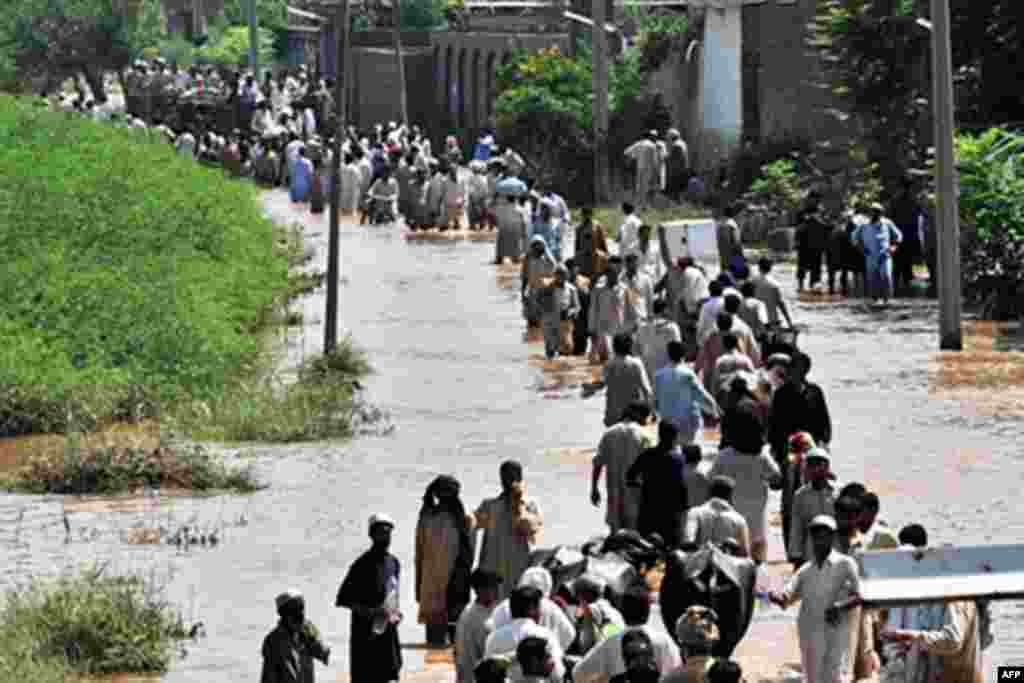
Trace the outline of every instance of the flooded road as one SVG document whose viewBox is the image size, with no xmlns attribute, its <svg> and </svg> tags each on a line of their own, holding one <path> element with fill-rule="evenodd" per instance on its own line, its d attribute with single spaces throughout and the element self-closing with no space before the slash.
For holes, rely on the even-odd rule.
<svg viewBox="0 0 1024 683">
<path fill-rule="evenodd" d="M 232 448 L 238 462 L 251 463 L 271 488 L 246 498 L 146 498 L 108 513 L 103 505 L 42 497 L 0 495 L 0 584 L 9 589 L 33 575 L 53 575 L 83 562 L 108 561 L 112 569 L 139 571 L 168 579 L 168 596 L 181 607 L 187 620 L 202 620 L 207 634 L 163 680 L 211 683 L 253 681 L 259 676 L 261 641 L 276 621 L 272 597 L 289 586 L 307 595 L 307 611 L 333 649 L 331 667 L 318 668 L 318 680 L 347 680 L 348 612 L 333 608 L 335 592 L 349 563 L 368 546 L 365 523 L 372 512 L 386 511 L 398 520 L 393 551 L 403 563 L 403 643 L 422 643 L 413 597 L 413 535 L 422 492 L 437 473 L 454 473 L 462 482 L 467 508 L 498 492 L 498 463 L 512 457 L 524 462 L 527 486 L 546 514 L 542 544 L 577 543 L 602 530 L 603 513 L 588 503 L 590 454 L 602 432 L 603 395 L 582 400 L 579 384 L 591 376 L 587 367 L 554 373 L 544 368 L 541 343 L 524 341 L 516 270 L 492 266 L 492 241 L 406 240 L 398 227 L 368 228 L 345 223 L 342 230 L 341 326 L 367 351 L 377 371 L 366 383 L 370 400 L 389 413 L 397 428 L 393 435 L 361 438 L 350 443 Z M 863 480 L 882 495 L 882 516 L 895 526 L 921 521 L 937 543 L 1008 543 L 1021 541 L 1024 524 L 1018 493 L 1024 486 L 1024 420 L 1020 393 L 977 390 L 973 404 L 958 399 L 965 391 L 950 393 L 936 349 L 937 307 L 931 302 L 898 303 L 886 311 L 874 312 L 856 303 L 806 301 L 795 304 L 796 322 L 809 326 L 800 343 L 816 362 L 811 376 L 825 388 L 834 419 L 834 467 L 841 480 Z M 996 644 L 986 655 L 991 664 L 1024 663 L 1024 609 L 1015 603 L 996 607 Z M 289 329 L 281 349 L 289 365 L 322 348 L 323 291 L 302 301 L 305 325 Z M 294 211 L 284 193 L 268 195 L 267 208 L 279 221 L 303 220 L 315 267 L 326 269 L 327 220 Z M 219 532 L 219 545 L 187 548 L 153 544 L 137 529 L 186 526 Z M 405 650 L 407 672 L 425 667 L 423 649 Z M 73 532 L 68 538 L 62 522 L 65 511 Z"/>
</svg>

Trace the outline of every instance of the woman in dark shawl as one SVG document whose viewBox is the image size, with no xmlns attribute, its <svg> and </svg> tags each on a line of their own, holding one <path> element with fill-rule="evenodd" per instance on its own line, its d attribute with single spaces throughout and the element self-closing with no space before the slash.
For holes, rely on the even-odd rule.
<svg viewBox="0 0 1024 683">
<path fill-rule="evenodd" d="M 416 598 L 419 605 L 418 622 L 425 625 L 428 644 L 444 646 L 469 598 L 468 578 L 472 567 L 474 552 L 470 530 L 472 520 L 468 518 L 459 496 L 460 484 L 454 477 L 444 475 L 436 478 L 428 487 L 424 496 L 416 532 L 415 571 Z"/>
</svg>

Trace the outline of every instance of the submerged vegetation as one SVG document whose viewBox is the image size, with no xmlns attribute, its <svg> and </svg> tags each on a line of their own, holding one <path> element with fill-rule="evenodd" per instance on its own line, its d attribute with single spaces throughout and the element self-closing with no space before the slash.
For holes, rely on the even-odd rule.
<svg viewBox="0 0 1024 683">
<path fill-rule="evenodd" d="M 169 668 L 180 642 L 191 636 L 180 614 L 167 603 L 155 581 L 138 576 L 107 576 L 101 567 L 74 577 L 65 577 L 52 582 L 34 582 L 27 591 L 9 592 L 0 615 L 0 680 L 39 683 L 63 683 L 69 674 L 144 673 L 163 673 Z"/>
<path fill-rule="evenodd" d="M 0 487 L 24 493 L 43 494 L 92 494 L 109 495 L 125 493 L 148 487 L 206 492 L 232 491 L 238 493 L 250 493 L 261 488 L 250 468 L 233 469 L 199 445 L 188 447 L 164 445 L 154 449 L 123 447 L 83 448 L 72 439 L 63 452 L 38 455 L 7 479 L 0 479 Z"/>
<path fill-rule="evenodd" d="M 371 369 L 365 354 L 354 345 L 351 339 L 341 340 L 333 353 L 310 358 L 298 369 L 297 378 L 286 378 L 275 372 L 252 373 L 253 379 L 239 381 L 217 399 L 182 405 L 173 417 L 174 424 L 180 430 L 198 438 L 231 442 L 257 441 L 279 443 L 320 440 L 352 436 L 353 418 L 361 408 L 358 396 L 360 381 Z"/>
</svg>

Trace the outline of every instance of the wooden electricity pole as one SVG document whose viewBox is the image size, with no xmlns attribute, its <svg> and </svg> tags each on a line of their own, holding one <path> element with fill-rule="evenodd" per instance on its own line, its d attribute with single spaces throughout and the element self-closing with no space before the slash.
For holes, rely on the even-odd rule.
<svg viewBox="0 0 1024 683">
<path fill-rule="evenodd" d="M 347 74 L 346 67 L 348 60 L 349 24 L 348 12 L 350 0 L 340 0 L 335 15 L 333 34 L 336 48 L 335 89 L 334 97 L 335 101 L 336 120 L 333 132 L 331 199 L 330 205 L 327 286 L 327 298 L 325 316 L 325 337 L 324 348 L 325 354 L 334 351 L 337 346 L 340 266 L 340 225 L 341 169 L 342 141 L 346 131 L 347 103 Z"/>
<path fill-rule="evenodd" d="M 609 105 L 608 94 L 609 84 L 607 43 L 605 26 L 607 21 L 606 10 L 606 0 L 592 0 L 592 72 L 594 100 L 593 107 L 594 167 L 594 204 L 599 205 L 608 198 L 609 192 L 608 162 L 606 145 L 609 122 Z"/>
<path fill-rule="evenodd" d="M 400 0 L 391 0 L 393 11 L 393 36 L 396 66 L 399 84 L 400 108 L 401 119 L 403 124 L 409 125 L 407 97 L 407 93 L 401 35 L 401 9 Z"/>
<path fill-rule="evenodd" d="M 953 91 L 949 0 L 932 0 L 933 98 L 936 159 L 935 174 L 937 209 L 932 229 L 936 230 L 938 256 L 937 261 L 940 337 L 941 350 L 962 351 L 960 245 L 959 212 L 953 135 L 955 126 Z"/>
<path fill-rule="evenodd" d="M 249 0 L 248 24 L 249 26 L 249 53 L 250 67 L 257 84 L 259 84 L 259 51 L 258 28 L 257 0 Z"/>
</svg>

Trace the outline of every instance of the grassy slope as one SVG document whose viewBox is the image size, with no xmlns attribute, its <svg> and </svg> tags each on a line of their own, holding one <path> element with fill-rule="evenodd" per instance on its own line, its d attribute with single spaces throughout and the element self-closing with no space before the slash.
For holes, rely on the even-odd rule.
<svg viewBox="0 0 1024 683">
<path fill-rule="evenodd" d="M 0 97 L 0 248 L 6 257 L 0 280 L 6 304 L 0 312 L 0 434 L 64 428 L 68 406 L 87 420 L 107 418 L 128 404 L 154 405 L 183 393 L 215 398 L 245 360 L 258 351 L 260 340 L 250 332 L 263 313 L 286 286 L 287 261 L 272 249 L 274 226 L 260 212 L 252 188 L 177 156 L 167 144 L 153 141 L 136 131 L 121 130 L 33 107 L 9 97 Z"/>
</svg>

